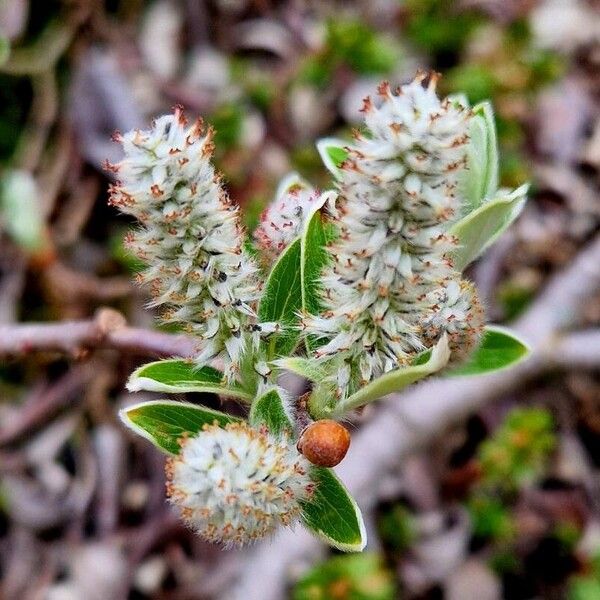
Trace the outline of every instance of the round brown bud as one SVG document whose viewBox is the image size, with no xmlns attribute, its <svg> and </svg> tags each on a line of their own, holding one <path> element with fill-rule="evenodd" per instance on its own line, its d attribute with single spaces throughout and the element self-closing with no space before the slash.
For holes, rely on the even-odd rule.
<svg viewBox="0 0 600 600">
<path fill-rule="evenodd" d="M 338 422 L 332 420 L 324 419 L 315 422 L 307 426 L 302 432 L 299 438 L 297 445 L 298 450 L 312 463 L 318 466 L 325 467 L 333 467 L 340 463 L 347 453 L 350 443 L 350 434 L 348 430 Z"/>
</svg>

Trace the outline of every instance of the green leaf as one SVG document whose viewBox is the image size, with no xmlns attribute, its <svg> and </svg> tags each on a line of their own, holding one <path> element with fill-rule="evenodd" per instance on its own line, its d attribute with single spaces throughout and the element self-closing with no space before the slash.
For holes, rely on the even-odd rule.
<svg viewBox="0 0 600 600">
<path fill-rule="evenodd" d="M 462 212 L 467 214 L 476 209 L 487 199 L 495 195 L 498 187 L 499 173 L 499 157 L 496 127 L 492 105 L 489 101 L 484 101 L 472 107 L 473 116 L 469 129 L 469 143 L 467 148 L 468 168 L 461 173 L 460 178 L 461 191 L 468 201 Z M 455 94 L 448 97 L 455 105 L 469 108 L 469 103 L 465 94 Z"/>
<path fill-rule="evenodd" d="M 491 198 L 496 192 L 498 187 L 499 177 L 499 156 L 497 136 L 493 107 L 489 101 L 485 101 L 478 104 L 473 107 L 473 112 L 482 118 L 485 122 L 487 133 L 486 137 L 487 143 L 487 167 L 484 181 L 485 183 L 483 190 L 483 198 Z"/>
<path fill-rule="evenodd" d="M 40 194 L 34 178 L 29 172 L 22 170 L 10 170 L 5 173 L 0 182 L 0 217 L 3 227 L 15 242 L 24 249 L 32 252 L 40 250 L 44 247 L 45 243 L 44 231 L 45 225 L 42 212 L 40 208 Z"/>
<path fill-rule="evenodd" d="M 302 519 L 307 528 L 333 547 L 348 552 L 361 552 L 366 544 L 366 534 L 361 512 L 355 501 L 331 469 L 314 467 L 311 471 L 311 476 L 316 485 L 313 496 L 309 500 L 302 503 Z"/>
<path fill-rule="evenodd" d="M 318 140 L 316 145 L 318 151 L 325 166 L 336 179 L 340 179 L 340 168 L 342 164 L 348 157 L 348 152 L 345 148 L 348 144 L 341 140 L 334 138 L 325 138 Z"/>
<path fill-rule="evenodd" d="M 320 286 L 320 279 L 323 269 L 330 258 L 326 248 L 328 237 L 322 215 L 320 210 L 317 210 L 308 221 L 304 229 L 301 240 L 301 265 L 302 287 L 302 306 L 305 312 L 312 314 L 317 314 L 321 311 Z"/>
<path fill-rule="evenodd" d="M 524 185 L 508 194 L 486 202 L 478 208 L 454 224 L 449 233 L 459 239 L 459 247 L 452 253 L 455 269 L 462 271 L 498 238 L 520 214 L 525 204 L 528 185 Z"/>
<path fill-rule="evenodd" d="M 321 276 L 325 267 L 330 260 L 330 256 L 327 250 L 327 243 L 333 239 L 334 235 L 331 225 L 325 222 L 320 208 L 330 199 L 335 196 L 335 192 L 327 192 L 321 196 L 322 201 L 305 225 L 301 239 L 301 259 L 300 263 L 302 280 L 302 308 L 305 314 L 317 315 L 322 311 L 321 290 Z M 313 337 L 306 338 L 306 345 L 309 352 L 314 350 L 324 343 Z"/>
<path fill-rule="evenodd" d="M 187 433 L 192 436 L 202 431 L 204 425 L 211 425 L 216 422 L 222 426 L 228 423 L 240 421 L 240 419 L 206 407 L 189 403 L 165 400 L 159 400 L 140 403 L 123 409 L 118 414 L 125 425 L 166 453 L 177 454 L 180 448 L 179 439 Z"/>
<path fill-rule="evenodd" d="M 264 288 L 258 311 L 260 322 L 277 322 L 281 324 L 283 332 L 271 335 L 268 341 L 268 359 L 280 356 L 286 356 L 292 353 L 298 342 L 300 331 L 298 327 L 299 321 L 299 315 L 302 305 L 301 274 L 301 242 L 299 237 L 286 248 L 273 267 Z"/>
<path fill-rule="evenodd" d="M 140 367 L 132 373 L 127 383 L 127 389 L 132 392 L 143 390 L 156 392 L 177 393 L 197 392 L 214 393 L 249 401 L 253 398 L 236 383 L 228 384 L 220 371 L 209 366 L 199 368 L 189 361 L 178 359 L 168 359 L 149 363 Z"/>
<path fill-rule="evenodd" d="M 267 429 L 274 434 L 280 434 L 286 431 L 293 432 L 293 423 L 289 414 L 283 398 L 282 390 L 272 389 L 266 393 L 253 401 L 249 416 L 250 423 L 255 426 L 262 424 L 266 425 Z"/>
<path fill-rule="evenodd" d="M 336 405 L 331 414 L 335 416 L 341 416 L 348 412 L 391 393 L 398 392 L 409 385 L 426 377 L 442 369 L 447 364 L 450 357 L 450 351 L 448 344 L 447 337 L 444 335 L 432 350 L 426 362 L 393 370 L 381 376 Z M 316 407 L 312 406 L 313 412 Z"/>
<path fill-rule="evenodd" d="M 302 357 L 289 357 L 273 361 L 273 364 L 279 368 L 287 370 L 313 382 L 320 382 L 327 374 L 326 369 L 314 359 Z"/>
<path fill-rule="evenodd" d="M 469 129 L 469 142 L 467 148 L 467 154 L 468 168 L 462 170 L 459 176 L 460 189 L 466 200 L 463 210 L 463 214 L 468 214 L 481 205 L 486 193 L 486 180 L 488 164 L 488 134 L 485 119 L 479 115 L 473 115 Z"/>
<path fill-rule="evenodd" d="M 450 376 L 462 376 L 483 374 L 506 368 L 524 360 L 530 353 L 529 346 L 507 329 L 501 327 L 488 325 L 485 330 L 481 345 L 474 352 L 467 362 L 443 374 Z"/>
</svg>

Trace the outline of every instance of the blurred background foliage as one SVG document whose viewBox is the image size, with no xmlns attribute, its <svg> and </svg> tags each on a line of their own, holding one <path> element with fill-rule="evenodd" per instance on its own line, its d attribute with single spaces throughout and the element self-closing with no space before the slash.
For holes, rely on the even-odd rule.
<svg viewBox="0 0 600 600">
<path fill-rule="evenodd" d="M 129 279 L 139 266 L 120 243 L 128 224 L 105 204 L 110 174 L 103 169 L 104 160 L 118 161 L 118 146 L 109 142 L 112 131 L 140 127 L 175 104 L 185 105 L 189 118 L 199 114 L 217 130 L 215 160 L 251 231 L 282 176 L 294 170 L 323 188 L 331 184 L 314 146 L 324 136 L 348 137 L 360 123 L 360 102 L 383 78 L 397 84 L 408 81 L 418 68 L 440 71 L 443 94 L 464 93 L 472 103 L 489 98 L 494 102 L 500 143 L 502 185 L 513 187 L 531 179 L 534 193 L 519 223 L 471 274 L 480 287 L 491 321 L 511 321 L 524 311 L 553 272 L 567 264 L 599 228 L 600 206 L 597 193 L 600 167 L 600 6 L 596 0 L 389 0 L 330 2 L 283 0 L 0 0 L 0 322 L 88 318 L 102 305 L 120 310 L 131 324 L 153 327 L 143 294 Z M 600 599 L 600 516 L 597 505 L 600 458 L 600 374 L 575 371 L 536 382 L 472 417 L 406 463 L 389 484 L 370 526 L 373 548 L 361 556 L 333 556 L 298 576 L 289 596 L 299 600 L 382 600 L 390 598 L 566 598 L 588 600 Z M 0 365 L 0 418 L 9 424 L 0 431 L 0 545 L 5 598 L 27 598 L 42 588 L 50 599 L 90 597 L 89 590 L 101 590 L 105 597 L 162 598 L 217 597 L 233 553 L 215 551 L 165 516 L 160 459 L 138 442 L 130 443 L 113 419 L 117 407 L 127 399 L 122 383 L 141 357 L 120 357 L 107 352 L 94 363 L 94 376 L 71 370 L 69 359 L 50 353 Z M 600 323 L 600 297 L 589 303 L 581 325 Z M 26 416 L 41 397 L 53 419 Z M 111 576 L 91 575 L 89 566 L 102 563 Z"/>
</svg>

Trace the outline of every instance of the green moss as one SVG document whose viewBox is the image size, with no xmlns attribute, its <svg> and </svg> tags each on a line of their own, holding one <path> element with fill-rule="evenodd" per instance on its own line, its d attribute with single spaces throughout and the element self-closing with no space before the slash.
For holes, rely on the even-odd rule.
<svg viewBox="0 0 600 600">
<path fill-rule="evenodd" d="M 524 484 L 535 480 L 543 474 L 556 443 L 553 416 L 544 408 L 519 408 L 510 412 L 504 422 L 491 438 L 481 444 L 477 456 L 482 472 L 481 485 L 487 487 L 509 492 L 517 489 Z"/>
<path fill-rule="evenodd" d="M 328 23 L 327 44 L 328 49 L 332 56 L 345 63 L 358 73 L 365 74 L 380 74 L 390 72 L 400 59 L 400 52 L 398 47 L 392 40 L 377 32 L 361 21 L 341 21 L 333 20 Z"/>
<path fill-rule="evenodd" d="M 536 290 L 510 281 L 507 281 L 500 285 L 497 295 L 499 301 L 503 309 L 504 317 L 507 321 L 511 321 L 523 313 L 530 304 L 534 298 Z"/>
<path fill-rule="evenodd" d="M 231 149 L 237 145 L 241 135 L 245 113 L 243 107 L 238 104 L 229 103 L 221 105 L 214 111 L 209 120 L 216 132 L 215 137 L 215 145 L 217 148 L 225 151 Z"/>
<path fill-rule="evenodd" d="M 466 94 L 471 104 L 475 104 L 481 101 L 494 97 L 497 89 L 497 85 L 492 73 L 485 65 L 475 64 L 462 64 L 448 71 L 445 78 L 445 87 L 452 93 L 462 92 Z"/>
<path fill-rule="evenodd" d="M 363 22 L 356 20 L 330 20 L 327 24 L 326 40 L 323 49 L 317 55 L 306 57 L 300 71 L 299 80 L 323 89 L 329 83 L 336 68 L 343 65 L 362 75 L 384 75 L 391 72 L 401 59 L 402 53 L 399 44 L 392 38 L 377 31 Z"/>
<path fill-rule="evenodd" d="M 397 551 L 402 551 L 408 548 L 414 542 L 416 535 L 411 514 L 405 506 L 401 504 L 396 504 L 389 510 L 384 512 L 379 519 L 378 526 L 380 536 L 383 541 Z"/>
<path fill-rule="evenodd" d="M 378 555 L 370 553 L 352 555 L 338 556 L 318 565 L 312 569 L 296 584 L 292 596 L 294 600 L 357 600 L 392 600 L 396 598 L 394 582 L 390 573 L 384 568 L 382 560 Z"/>
<path fill-rule="evenodd" d="M 470 35 L 485 19 L 480 15 L 472 11 L 458 10 L 457 3 L 450 0 L 407 0 L 405 3 L 407 14 L 406 36 L 415 45 L 435 55 L 442 53 L 456 53 L 462 50 Z"/>
</svg>

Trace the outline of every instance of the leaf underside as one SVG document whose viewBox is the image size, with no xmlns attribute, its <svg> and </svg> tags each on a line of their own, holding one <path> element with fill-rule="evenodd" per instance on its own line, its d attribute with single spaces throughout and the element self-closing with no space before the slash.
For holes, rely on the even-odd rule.
<svg viewBox="0 0 600 600">
<path fill-rule="evenodd" d="M 278 367 L 284 369 L 311 381 L 316 382 L 322 381 L 327 375 L 327 370 L 313 359 L 297 356 L 293 356 L 274 361 L 274 364 Z"/>
<path fill-rule="evenodd" d="M 462 219 L 455 223 L 448 233 L 457 238 L 459 245 L 452 253 L 453 264 L 456 270 L 462 271 L 497 239 L 519 215 L 525 205 L 526 199 L 527 186 L 522 186 L 509 194 L 488 201 Z"/>
</svg>

